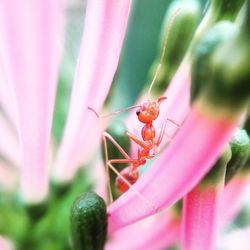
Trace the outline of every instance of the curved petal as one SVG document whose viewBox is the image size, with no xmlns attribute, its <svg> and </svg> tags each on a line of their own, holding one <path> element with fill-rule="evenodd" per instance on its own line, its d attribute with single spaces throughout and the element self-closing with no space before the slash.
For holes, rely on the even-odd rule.
<svg viewBox="0 0 250 250">
<path fill-rule="evenodd" d="M 40 202 L 47 196 L 48 188 L 48 156 L 49 142 L 54 102 L 57 83 L 57 78 L 61 47 L 60 49 L 59 43 L 62 33 L 62 10 L 61 1 L 40 0 L 30 1 L 24 4 L 22 1 L 9 0 L 5 0 L 0 3 L 1 54 L 7 79 L 13 89 L 18 115 L 18 127 L 21 145 L 21 158 L 22 171 L 21 182 L 21 194 L 25 202 L 29 203 Z"/>
<path fill-rule="evenodd" d="M 16 189 L 18 181 L 18 171 L 15 169 L 11 167 L 3 161 L 0 161 L 0 192 L 10 191 L 14 191 Z"/>
<path fill-rule="evenodd" d="M 224 235 L 221 238 L 218 243 L 216 249 L 220 249 L 233 250 L 237 249 L 242 250 L 248 250 L 249 248 L 249 242 L 250 228 L 249 226 L 238 229 L 234 230 L 233 230 Z"/>
<path fill-rule="evenodd" d="M 187 116 L 190 110 L 190 92 L 191 82 L 190 63 L 188 60 L 184 60 L 180 66 L 169 86 L 163 95 L 163 96 L 168 98 L 161 106 L 161 112 L 158 119 L 156 121 L 156 126 L 160 126 L 164 120 L 164 119 L 169 118 L 174 121 L 178 124 L 181 125 Z M 169 135 L 172 136 L 176 133 L 177 127 L 172 128 L 171 123 L 167 128 Z"/>
<path fill-rule="evenodd" d="M 225 186 L 222 197 L 222 202 L 221 213 L 223 217 L 222 218 L 222 223 L 225 224 L 232 220 L 236 217 L 239 212 L 241 208 L 248 189 L 249 189 L 250 185 L 250 175 L 246 174 L 245 176 L 237 175 Z"/>
<path fill-rule="evenodd" d="M 211 250 L 215 249 L 216 242 L 218 230 L 219 214 L 219 207 L 223 190 L 223 182 L 220 187 L 211 185 L 208 187 L 202 187 L 198 185 L 191 191 L 185 196 L 183 204 L 182 225 L 182 250 L 198 250 L 202 249 L 207 250 Z"/>
<path fill-rule="evenodd" d="M 12 124 L 16 126 L 17 124 L 17 115 L 16 108 L 14 104 L 13 97 L 11 92 L 10 87 L 7 81 L 5 73 L 3 68 L 2 59 L 0 59 L 0 106 L 3 110 L 5 114 L 11 122 Z"/>
<path fill-rule="evenodd" d="M 81 161 L 83 153 L 90 145 L 95 138 L 100 138 L 101 133 L 97 130 L 94 139 L 89 136 L 90 131 L 93 131 L 93 124 L 97 122 L 96 118 L 93 113 L 86 108 L 89 106 L 99 112 L 104 102 L 110 87 L 117 67 L 122 44 L 125 34 L 130 6 L 131 0 L 87 0 L 87 6 L 84 31 L 80 53 L 76 70 L 72 93 L 69 113 L 62 142 L 60 146 L 54 166 L 54 171 L 53 175 L 55 180 L 59 182 L 67 182 L 73 178 Z"/>
<path fill-rule="evenodd" d="M 14 246 L 13 242 L 12 242 L 8 239 L 0 235 L 0 249 L 3 250 L 13 250 Z"/>
<path fill-rule="evenodd" d="M 90 177 L 93 181 L 94 184 L 93 191 L 103 198 L 107 203 L 108 201 L 108 187 L 107 189 L 108 183 L 108 179 L 106 175 L 105 169 L 105 165 L 101 158 L 101 156 L 98 156 L 93 165 L 90 166 L 88 170 Z"/>
<path fill-rule="evenodd" d="M 173 214 L 169 211 L 165 212 L 165 210 L 162 214 L 158 214 L 147 218 L 131 225 L 127 226 L 111 235 L 105 249 L 107 250 L 124 249 L 146 249 L 150 246 L 151 249 L 164 249 L 169 247 L 175 243 L 179 237 L 180 231 L 180 219 Z M 143 237 L 138 237 L 139 235 L 143 235 Z"/>
<path fill-rule="evenodd" d="M 18 139 L 10 125 L 0 112 L 0 155 L 9 160 L 17 167 L 20 167 L 20 150 L 19 146 Z"/>
<path fill-rule="evenodd" d="M 109 216 L 109 232 L 111 233 L 124 226 L 155 213 L 158 210 L 171 205 L 179 199 L 191 189 L 205 174 L 217 159 L 233 132 L 236 126 L 236 121 L 227 121 L 224 119 L 208 117 L 193 107 L 192 111 L 173 142 L 162 154 L 160 158 L 156 160 L 150 168 L 146 171 L 145 175 L 134 184 L 134 188 L 145 198 L 143 199 L 139 197 L 130 189 L 111 205 L 108 210 Z"/>
</svg>

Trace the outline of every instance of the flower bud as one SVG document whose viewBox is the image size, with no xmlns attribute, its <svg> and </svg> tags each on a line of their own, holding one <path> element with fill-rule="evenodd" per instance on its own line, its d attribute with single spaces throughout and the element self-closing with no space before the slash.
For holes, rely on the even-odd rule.
<svg viewBox="0 0 250 250">
<path fill-rule="evenodd" d="M 192 81 L 194 85 L 198 85 L 202 84 L 204 89 L 203 96 L 203 103 L 209 104 L 210 108 L 217 112 L 223 111 L 226 116 L 233 116 L 239 113 L 246 108 L 250 95 L 250 87 L 249 83 L 250 79 L 250 63 L 249 59 L 250 55 L 250 38 L 243 28 L 240 32 L 234 32 L 231 38 L 227 40 L 225 39 L 217 46 L 213 50 L 206 53 L 207 58 L 202 57 L 201 54 L 196 52 L 197 60 L 193 68 L 193 79 Z M 196 47 L 199 49 L 204 40 Z M 221 30 L 221 32 L 226 32 L 226 28 L 225 30 Z"/>
<path fill-rule="evenodd" d="M 212 56 L 214 52 L 222 43 L 232 39 L 233 35 L 237 32 L 237 28 L 233 23 L 226 21 L 222 21 L 211 28 L 208 32 L 204 34 L 200 41 L 194 49 L 192 59 L 192 74 L 191 97 L 193 102 L 207 83 L 206 79 L 209 79 L 211 76 L 212 60 Z"/>
<path fill-rule="evenodd" d="M 235 20 L 236 17 L 245 0 L 212 0 L 211 3 L 211 7 L 213 14 L 217 20 L 231 20 L 231 21 Z"/>
<path fill-rule="evenodd" d="M 238 129 L 232 138 L 230 142 L 230 145 L 232 153 L 232 157 L 227 166 L 226 175 L 226 183 L 229 182 L 239 169 L 245 166 L 248 158 L 250 154 L 250 139 L 246 131 L 242 129 Z"/>
<path fill-rule="evenodd" d="M 106 207 L 105 203 L 101 197 L 96 194 L 92 192 L 89 192 L 84 194 L 77 198 L 73 204 L 71 211 L 71 233 L 73 248 L 75 250 L 89 249 L 92 250 L 100 250 L 104 248 L 107 232 L 107 220 Z"/>
</svg>

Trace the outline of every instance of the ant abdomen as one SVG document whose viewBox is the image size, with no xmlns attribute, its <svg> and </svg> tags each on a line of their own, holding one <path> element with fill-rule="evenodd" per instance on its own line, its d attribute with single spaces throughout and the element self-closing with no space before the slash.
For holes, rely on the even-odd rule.
<svg viewBox="0 0 250 250">
<path fill-rule="evenodd" d="M 137 169 L 133 169 L 130 167 L 126 167 L 120 172 L 121 176 L 127 180 L 130 185 L 132 185 L 138 180 L 139 176 L 138 170 Z M 117 189 L 120 193 L 124 193 L 125 192 L 130 188 L 128 184 L 124 182 L 120 176 L 117 176 L 116 181 L 116 185 Z"/>
</svg>

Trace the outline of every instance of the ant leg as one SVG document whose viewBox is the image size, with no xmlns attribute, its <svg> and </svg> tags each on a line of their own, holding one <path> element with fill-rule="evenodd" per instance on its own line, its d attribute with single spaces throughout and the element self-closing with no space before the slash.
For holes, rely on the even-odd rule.
<svg viewBox="0 0 250 250">
<path fill-rule="evenodd" d="M 115 146 L 124 157 L 126 159 L 120 159 L 120 163 L 131 163 L 135 160 L 132 160 L 130 157 L 123 149 L 118 143 L 109 133 L 105 132 L 103 134 L 104 149 L 105 157 L 105 171 L 108 184 L 109 199 L 110 203 L 113 202 L 113 198 L 111 189 L 109 171 L 109 164 L 113 163 L 117 163 L 116 162 L 117 160 L 109 160 L 108 158 L 108 154 L 107 139 Z M 121 175 L 119 174 L 118 174 L 119 176 Z M 119 159 L 118 162 L 119 164 Z M 117 172 L 119 173 L 118 170 Z"/>
<path fill-rule="evenodd" d="M 159 146 L 159 144 L 160 144 L 162 140 L 164 135 L 166 136 L 169 142 L 170 142 L 174 139 L 173 138 L 169 136 L 165 133 L 166 127 L 166 125 L 168 121 L 175 125 L 178 129 L 179 130 L 181 126 L 178 123 L 171 119 L 167 118 L 163 123 L 161 128 L 160 130 L 159 137 L 158 137 L 156 145 Z"/>
<path fill-rule="evenodd" d="M 139 192 L 126 180 L 127 179 L 123 177 L 119 172 L 111 163 L 111 162 L 120 163 L 125 163 L 125 161 L 121 161 L 117 159 L 118 160 L 111 160 L 107 162 L 107 164 L 113 172 L 117 174 L 117 176 L 119 176 L 122 180 L 123 181 L 127 184 L 132 191 L 142 200 L 146 203 L 156 212 L 157 212 L 157 209 L 154 204 L 153 204 L 147 199 Z"/>
<path fill-rule="evenodd" d="M 177 126 L 178 126 L 178 129 L 181 127 L 176 123 L 173 121 L 169 119 L 165 119 L 163 123 L 160 129 L 159 128 L 159 133 L 157 141 L 156 139 L 155 148 L 155 153 L 152 155 L 154 156 L 160 152 L 157 152 L 157 150 L 162 141 L 164 136 L 167 137 L 167 143 L 164 148 L 170 143 L 173 141 L 173 138 L 167 135 L 166 132 L 166 126 L 168 121 L 172 122 L 173 123 Z"/>
<path fill-rule="evenodd" d="M 119 144 L 109 133 L 105 132 L 103 134 L 103 138 L 104 140 L 109 139 L 109 140 L 119 151 L 124 157 L 126 159 L 131 159 L 131 158 L 124 150 Z"/>
<path fill-rule="evenodd" d="M 140 146 L 147 150 L 150 150 L 152 148 L 151 145 L 142 140 L 138 137 L 134 135 L 127 131 L 126 134 L 128 137 Z"/>
<path fill-rule="evenodd" d="M 148 157 L 151 158 L 152 158 L 156 156 L 159 152 L 158 153 L 158 148 L 162 141 L 164 135 L 166 135 L 165 133 L 167 121 L 166 119 L 162 124 L 161 128 L 159 130 L 158 138 L 156 140 L 153 145 L 154 151 L 154 153 L 153 154 Z M 172 139 L 170 140 L 168 139 L 169 142 L 173 141 L 172 140 Z"/>
<path fill-rule="evenodd" d="M 105 157 L 105 171 L 108 184 L 109 199 L 110 203 L 113 201 L 112 191 L 111 190 L 110 180 L 108 164 L 109 163 L 111 162 L 108 159 L 108 152 L 107 143 L 107 139 L 115 146 L 124 157 L 126 159 L 119 160 L 122 161 L 126 161 L 122 163 L 130 163 L 134 161 L 130 157 L 109 133 L 105 132 L 103 134 L 104 149 Z"/>
<path fill-rule="evenodd" d="M 103 135 L 104 146 L 105 154 L 105 163 L 106 173 L 109 185 L 109 192 L 110 200 L 112 203 L 113 199 L 111 191 L 110 180 L 109 176 L 108 169 L 109 168 L 119 176 L 131 189 L 137 196 L 145 202 L 155 211 L 157 211 L 157 210 L 153 204 L 149 201 L 132 186 L 119 172 L 112 164 L 121 163 L 133 163 L 137 161 L 136 159 L 132 159 L 115 140 L 111 135 L 106 132 L 104 132 Z M 108 154 L 107 143 L 107 139 L 109 139 L 117 148 L 120 152 L 125 158 L 126 159 L 114 159 L 108 160 Z"/>
<path fill-rule="evenodd" d="M 167 118 L 166 120 L 170 122 L 176 126 L 176 127 L 180 128 L 182 126 L 180 125 L 175 121 L 171 119 Z"/>
<path fill-rule="evenodd" d="M 106 138 L 104 134 L 103 135 L 104 150 L 105 158 L 105 172 L 106 178 L 108 185 L 108 189 L 109 203 L 112 203 L 113 202 L 112 189 L 111 191 L 110 178 L 108 164 L 108 151 Z"/>
<path fill-rule="evenodd" d="M 160 131 L 159 134 L 158 138 L 156 142 L 156 146 L 158 147 L 162 141 L 163 137 L 165 133 L 167 121 L 165 120 L 162 125 L 159 131 Z"/>
<path fill-rule="evenodd" d="M 165 133 L 164 134 L 168 139 L 170 142 L 171 142 L 181 127 L 182 126 L 175 121 L 171 119 L 167 118 L 166 121 L 168 121 L 175 125 L 177 127 L 177 131 L 176 129 L 172 136 L 170 136 Z"/>
<path fill-rule="evenodd" d="M 147 158 L 149 159 L 154 158 L 154 157 L 156 154 L 157 148 L 158 146 L 155 142 L 152 146 L 152 144 L 145 143 L 147 142 L 141 140 L 141 139 L 127 131 L 126 133 L 128 137 L 140 146 L 147 150 L 151 150 L 152 148 L 154 149 L 154 153 L 152 155 L 148 155 Z"/>
<path fill-rule="evenodd" d="M 156 142 L 156 149 L 157 149 L 162 141 L 164 136 L 167 138 L 167 144 L 165 145 L 164 146 L 160 151 L 160 152 L 157 152 L 158 154 L 163 151 L 166 147 L 167 145 L 173 141 L 173 138 L 178 130 L 180 129 L 181 125 L 180 125 L 176 122 L 174 120 L 170 119 L 167 118 L 163 123 L 160 129 L 159 128 L 159 132 L 160 130 L 158 138 Z M 172 123 L 178 128 L 173 137 L 169 136 L 166 132 L 166 125 L 168 121 Z"/>
<path fill-rule="evenodd" d="M 108 182 L 108 186 L 109 198 L 110 203 L 113 202 L 113 198 L 111 189 L 110 180 L 108 164 L 108 154 L 107 143 L 107 139 L 115 146 L 124 157 L 126 159 L 131 159 L 130 157 L 123 149 L 118 143 L 109 133 L 105 132 L 103 134 L 104 147 L 105 155 L 105 167 L 106 177 Z"/>
</svg>

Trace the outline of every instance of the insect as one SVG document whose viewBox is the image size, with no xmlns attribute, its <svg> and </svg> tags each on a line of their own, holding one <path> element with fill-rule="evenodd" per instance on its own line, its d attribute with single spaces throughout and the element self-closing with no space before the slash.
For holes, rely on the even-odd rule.
<svg viewBox="0 0 250 250">
<path fill-rule="evenodd" d="M 103 133 L 104 149 L 105 155 L 106 169 L 107 173 L 109 168 L 117 174 L 116 183 L 116 187 L 119 192 L 124 193 L 130 188 L 140 197 L 145 200 L 145 198 L 137 191 L 133 188 L 133 184 L 139 179 L 139 168 L 147 162 L 147 160 L 153 158 L 158 153 L 158 149 L 164 137 L 167 120 L 179 127 L 177 123 L 170 119 L 166 119 L 159 130 L 155 129 L 153 122 L 158 118 L 160 111 L 160 106 L 168 97 L 161 97 L 153 101 L 149 98 L 152 88 L 159 74 L 163 61 L 166 49 L 169 32 L 173 22 L 180 9 L 178 9 L 172 17 L 167 27 L 166 34 L 162 51 L 160 61 L 158 65 L 154 76 L 149 88 L 147 95 L 147 101 L 140 105 L 133 106 L 105 115 L 99 115 L 93 108 L 89 107 L 88 108 L 95 113 L 98 118 L 104 118 L 121 113 L 122 112 L 137 108 L 136 114 L 139 121 L 144 125 L 141 131 L 141 138 L 127 131 L 126 134 L 130 140 L 134 141 L 138 146 L 137 157 L 133 158 L 129 156 L 114 138 L 106 132 Z M 109 140 L 119 151 L 123 155 L 124 159 L 108 159 L 107 140 Z M 120 172 L 112 165 L 117 164 L 130 164 Z M 110 198 L 112 201 L 111 189 L 110 191 Z"/>
</svg>

